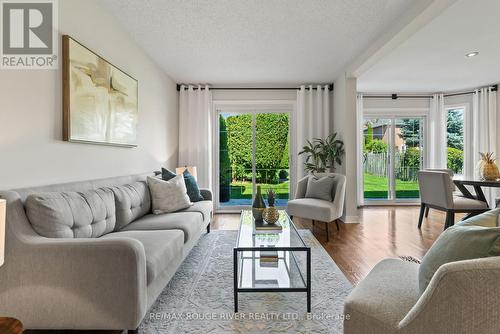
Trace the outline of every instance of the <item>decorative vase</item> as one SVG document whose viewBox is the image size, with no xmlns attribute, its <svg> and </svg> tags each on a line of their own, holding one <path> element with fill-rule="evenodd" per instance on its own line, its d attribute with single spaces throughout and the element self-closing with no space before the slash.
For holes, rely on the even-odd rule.
<svg viewBox="0 0 500 334">
<path fill-rule="evenodd" d="M 252 213 L 254 218 L 256 222 L 262 222 L 263 220 L 263 214 L 264 210 L 266 207 L 266 205 L 262 196 L 261 191 L 261 186 L 257 186 L 257 193 L 254 200 L 252 207 Z"/>
<path fill-rule="evenodd" d="M 273 206 L 266 208 L 263 213 L 263 218 L 266 222 L 270 224 L 275 224 L 279 219 L 279 215 L 280 217 L 279 211 Z"/>
<path fill-rule="evenodd" d="M 480 166 L 480 177 L 485 180 L 489 181 L 493 181 L 498 179 L 499 177 L 500 179 L 500 173 L 498 168 L 495 162 L 494 161 L 493 154 L 492 152 L 488 152 L 486 153 L 480 153 L 481 157 Z"/>
</svg>

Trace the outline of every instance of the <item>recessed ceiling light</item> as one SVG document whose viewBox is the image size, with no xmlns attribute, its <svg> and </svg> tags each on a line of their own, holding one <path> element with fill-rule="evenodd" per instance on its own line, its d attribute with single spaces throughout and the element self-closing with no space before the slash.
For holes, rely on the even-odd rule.
<svg viewBox="0 0 500 334">
<path fill-rule="evenodd" d="M 476 51 L 476 52 L 467 53 L 465 56 L 469 58 L 476 56 L 480 53 Z"/>
</svg>

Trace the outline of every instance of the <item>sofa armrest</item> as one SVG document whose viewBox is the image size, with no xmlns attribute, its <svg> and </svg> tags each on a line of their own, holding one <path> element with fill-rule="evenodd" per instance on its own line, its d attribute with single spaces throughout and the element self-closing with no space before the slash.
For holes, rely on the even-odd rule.
<svg viewBox="0 0 500 334">
<path fill-rule="evenodd" d="M 204 200 L 208 200 L 212 201 L 213 199 L 213 194 L 211 190 L 206 188 L 201 188 L 200 191 L 201 194 L 204 199 Z"/>
<path fill-rule="evenodd" d="M 144 247 L 139 241 L 128 238 L 104 239 L 52 239 L 41 237 L 31 237 L 22 244 L 18 246 L 16 252 L 4 268 L 0 280 L 0 314 L 11 314 L 22 320 L 26 328 L 77 329 L 84 329 L 88 326 L 99 329 L 136 329 L 145 315 L 147 304 L 146 263 Z"/>
<path fill-rule="evenodd" d="M 500 327 L 500 301 L 498 297 L 500 293 L 500 283 L 498 279 L 500 275 L 500 257 L 485 258 L 447 263 L 440 267 L 433 277 L 429 285 L 415 305 L 401 321 L 399 327 L 408 333 L 496 333 Z"/>
</svg>

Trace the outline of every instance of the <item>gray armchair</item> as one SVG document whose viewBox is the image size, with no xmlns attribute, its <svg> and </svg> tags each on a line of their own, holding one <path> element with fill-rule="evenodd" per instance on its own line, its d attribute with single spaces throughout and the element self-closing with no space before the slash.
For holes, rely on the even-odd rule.
<svg viewBox="0 0 500 334">
<path fill-rule="evenodd" d="M 314 198 L 305 198 L 309 175 L 299 180 L 295 194 L 295 199 L 289 201 L 288 204 L 287 211 L 291 218 L 294 216 L 312 220 L 314 225 L 315 221 L 325 222 L 327 238 L 327 242 L 329 241 L 328 224 L 335 222 L 338 230 L 339 230 L 338 219 L 343 215 L 346 181 L 346 177 L 343 175 L 335 173 L 317 173 L 314 175 L 318 177 L 329 176 L 334 178 L 334 184 L 332 190 L 332 202 Z"/>
<path fill-rule="evenodd" d="M 482 201 L 453 195 L 454 186 L 451 177 L 447 171 L 422 170 L 418 172 L 418 180 L 420 191 L 421 201 L 420 216 L 419 214 L 418 228 L 421 228 L 424 215 L 427 208 L 431 208 L 446 212 L 446 218 L 445 229 L 454 224 L 455 213 L 468 213 L 472 216 L 489 210 L 487 203 Z"/>
</svg>

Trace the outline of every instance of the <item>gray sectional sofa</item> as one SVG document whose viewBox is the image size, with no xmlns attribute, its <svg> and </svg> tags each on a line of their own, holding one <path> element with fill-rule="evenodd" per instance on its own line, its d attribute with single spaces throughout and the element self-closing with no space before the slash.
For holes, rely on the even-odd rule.
<svg viewBox="0 0 500 334">
<path fill-rule="evenodd" d="M 146 179 L 152 173 L 0 192 L 0 197 L 7 200 L 7 219 L 5 264 L 0 269 L 0 315 L 19 318 L 27 329 L 91 329 L 95 330 L 118 329 L 135 330 L 159 295 L 202 234 L 208 232 L 212 215 L 212 193 L 208 190 L 201 190 L 204 200 L 183 211 L 159 215 L 151 215 L 151 201 Z"/>
</svg>

